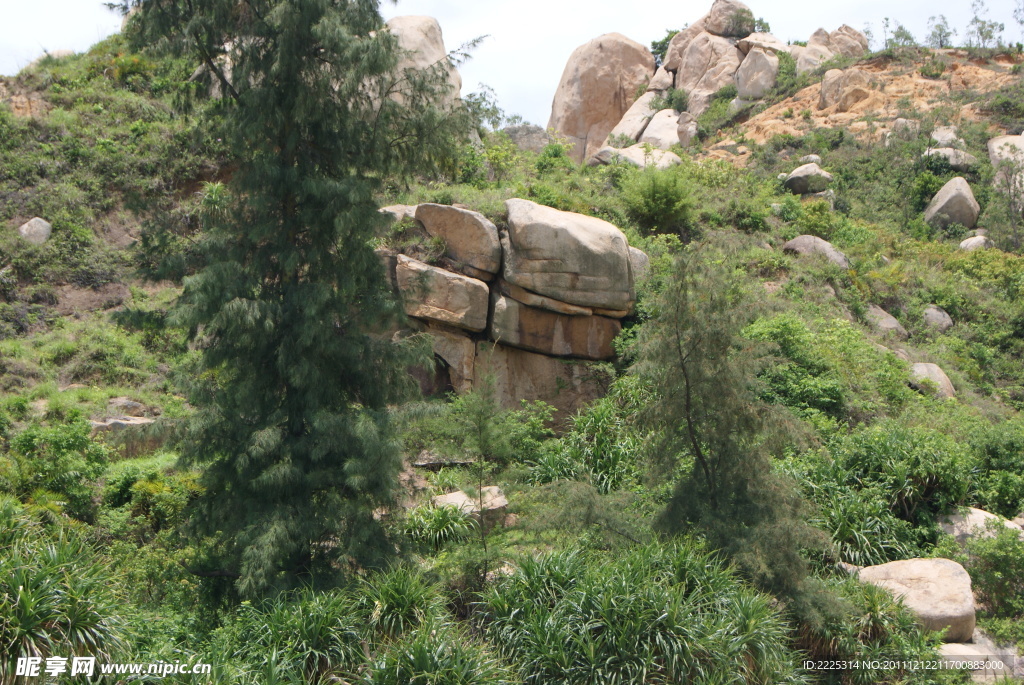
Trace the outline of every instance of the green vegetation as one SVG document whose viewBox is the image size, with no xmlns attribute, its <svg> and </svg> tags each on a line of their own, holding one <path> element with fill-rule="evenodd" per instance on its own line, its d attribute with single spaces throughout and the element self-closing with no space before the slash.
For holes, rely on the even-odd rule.
<svg viewBox="0 0 1024 685">
<path fill-rule="evenodd" d="M 1024 513 L 1024 221 L 987 157 L 992 125 L 1016 134 L 1024 127 L 1020 76 L 1002 62 L 984 65 L 1006 82 L 998 91 L 942 94 L 924 113 L 898 105 L 922 126 L 877 141 L 879 119 L 868 113 L 849 128 L 813 128 L 814 111 L 795 99 L 779 107 L 789 133 L 758 144 L 745 137 L 734 86 L 716 92 L 680 165 L 666 169 L 579 165 L 558 136 L 539 153 L 519 149 L 498 127 L 511 122 L 486 86 L 453 112 L 437 103 L 438 71 L 409 73 L 401 98 L 388 97 L 396 56 L 372 1 L 335 13 L 327 0 L 278 1 L 268 16 L 217 0 L 193 16 L 187 3 L 161 0 L 131 20 L 128 36 L 107 39 L 82 56 L 43 60 L 2 86 L 39 104 L 32 118 L 0 104 L 0 203 L 11 229 L 36 214 L 54 223 L 50 241 L 34 247 L 5 230 L 0 247 L 0 682 L 12 680 L 17 657 L 89 654 L 106 661 L 211 662 L 210 683 L 504 684 L 525 683 L 963 683 L 966 673 L 893 669 L 808 670 L 803 660 L 935 659 L 937 639 L 886 591 L 859 582 L 839 569 L 934 555 L 954 559 L 969 570 L 979 602 L 979 625 L 992 636 L 1024 645 L 1024 541 L 1001 525 L 961 546 L 940 531 L 940 517 L 970 505 L 1011 519 Z M 418 397 L 410 371 L 429 366 L 429 346 L 393 301 L 375 248 L 388 248 L 443 265 L 447 246 L 409 218 L 389 226 L 376 208 L 392 204 L 465 204 L 505 228 L 504 200 L 515 197 L 608 220 L 651 258 L 610 362 L 590 367 L 606 392 L 564 415 L 542 401 L 502 407 L 492 377 L 461 396 Z M 966 227 L 931 228 L 922 215 L 935 193 L 955 175 L 971 183 L 995 249 L 959 251 Z M 956 57 L 919 51 L 897 22 L 876 62 L 934 79 L 950 79 Z M 799 198 L 777 180 L 811 153 L 833 174 L 833 197 Z M 954 122 L 978 165 L 961 172 L 925 152 L 931 130 Z M 767 106 L 782 103 L 843 59 L 801 75 L 785 52 Z M 830 241 L 849 258 L 850 268 L 782 251 L 784 242 L 808 233 Z M 906 358 L 940 365 L 957 395 L 945 400 L 912 379 Z M 460 492 L 479 509 L 488 485 L 499 485 L 509 505 L 485 516 L 430 501 Z M 869 323 L 870 306 L 883 307 L 908 330 L 906 341 L 879 333 Z M 969 39 L 983 46 L 999 39 L 977 2 Z M 942 48 L 956 33 L 941 15 L 930 22 L 929 41 Z M 945 309 L 955 324 L 942 332 L 923 321 L 927 306 Z M 686 109 L 689 93 L 670 90 L 656 106 Z M 260 38 L 225 46 L 226 37 L 241 29 Z M 768 28 L 745 13 L 734 18 L 745 27 Z M 652 46 L 662 60 L 674 32 Z M 958 118 L 968 104 L 981 120 Z M 234 71 L 219 78 L 229 51 Z"/>
</svg>

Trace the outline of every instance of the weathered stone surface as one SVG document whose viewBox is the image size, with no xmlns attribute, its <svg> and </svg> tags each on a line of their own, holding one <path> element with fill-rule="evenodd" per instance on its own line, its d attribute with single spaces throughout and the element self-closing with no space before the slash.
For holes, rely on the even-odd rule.
<svg viewBox="0 0 1024 685">
<path fill-rule="evenodd" d="M 496 399 L 502 407 L 509 409 L 519 408 L 522 400 L 542 400 L 557 408 L 556 420 L 565 419 L 588 403 L 603 395 L 607 387 L 607 379 L 603 377 L 593 363 L 565 360 L 488 342 L 477 343 L 477 353 L 475 369 L 475 386 L 482 387 L 488 377 L 493 378 Z"/>
<path fill-rule="evenodd" d="M 398 74 L 407 69 L 420 70 L 429 68 L 441 63 L 447 75 L 448 85 L 443 94 L 445 101 L 454 102 L 460 97 L 462 82 L 460 74 L 452 64 L 445 46 L 440 25 L 435 18 L 427 16 L 398 16 L 386 21 L 387 28 L 397 39 L 398 46 L 403 50 L 398 63 Z"/>
<path fill-rule="evenodd" d="M 639 139 L 639 143 L 647 143 L 663 150 L 667 150 L 673 145 L 679 144 L 678 125 L 679 113 L 671 109 L 665 109 L 655 114 Z"/>
<path fill-rule="evenodd" d="M 415 219 L 416 205 L 405 205 L 400 204 L 383 207 L 378 210 L 380 213 L 390 215 L 392 218 L 393 223 L 407 219 Z"/>
<path fill-rule="evenodd" d="M 403 255 L 397 255 L 396 279 L 403 298 L 405 311 L 409 316 L 436 321 L 472 331 L 481 331 L 487 326 L 488 310 L 488 287 L 482 281 L 431 266 Z"/>
<path fill-rule="evenodd" d="M 109 399 L 107 407 L 109 412 L 118 414 L 122 416 L 136 417 L 143 416 L 147 411 L 147 407 L 142 403 L 130 399 L 130 398 L 122 396 Z"/>
<path fill-rule="evenodd" d="M 801 164 L 807 164 L 812 163 L 820 165 L 823 162 L 820 156 L 816 154 L 810 154 L 802 157 L 798 160 Z"/>
<path fill-rule="evenodd" d="M 616 162 L 627 163 L 642 168 L 652 166 L 658 169 L 663 169 L 680 164 L 682 160 L 674 152 L 657 149 L 646 150 L 644 145 L 639 144 L 620 149 L 609 146 L 602 147 L 587 163 L 592 166 L 599 164 L 611 164 Z"/>
<path fill-rule="evenodd" d="M 475 359 L 475 342 L 466 336 L 440 326 L 428 324 L 425 331 L 431 335 L 434 354 L 442 359 L 448 367 L 449 376 L 454 390 L 461 395 L 471 391 L 473 386 Z"/>
<path fill-rule="evenodd" d="M 23 224 L 17 229 L 18 233 L 23 240 L 34 245 L 42 245 L 48 240 L 52 232 L 52 227 L 50 223 L 39 217 L 34 218 Z"/>
<path fill-rule="evenodd" d="M 668 70 L 672 72 L 677 72 L 680 67 L 683 54 L 691 42 L 699 35 L 705 31 L 705 25 L 707 14 L 691 24 L 686 28 L 676 34 L 670 42 L 665 57 L 663 66 Z"/>
<path fill-rule="evenodd" d="M 146 417 L 122 416 L 101 421 L 89 421 L 93 434 L 108 432 L 113 433 L 118 433 L 127 429 L 148 426 L 154 424 L 156 420 Z"/>
<path fill-rule="evenodd" d="M 651 106 L 652 102 L 659 95 L 654 92 L 647 92 L 639 98 L 631 105 L 622 118 L 609 133 L 608 139 L 626 137 L 634 141 L 638 139 L 656 112 Z"/>
<path fill-rule="evenodd" d="M 844 269 L 850 269 L 850 263 L 847 257 L 831 243 L 816 236 L 808 235 L 801 235 L 784 244 L 782 248 L 784 252 L 803 256 L 808 255 L 822 255 L 831 262 Z"/>
<path fill-rule="evenodd" d="M 426 203 L 416 207 L 415 218 L 421 222 L 428 234 L 442 239 L 446 247 L 445 254 L 457 262 L 491 274 L 497 273 L 501 263 L 501 248 L 498 231 L 494 224 L 481 214 L 477 212 L 445 205 Z"/>
<path fill-rule="evenodd" d="M 782 52 L 788 52 L 788 46 L 783 42 L 770 33 L 753 33 L 737 41 L 736 47 L 744 54 L 748 54 L 752 48 L 757 48 L 775 53 Z"/>
<path fill-rule="evenodd" d="M 674 83 L 674 75 L 662 65 L 657 70 L 647 87 L 647 91 L 661 93 L 673 87 Z"/>
<path fill-rule="evenodd" d="M 990 524 L 1000 525 L 1017 533 L 1024 537 L 1024 529 L 1019 525 L 1002 517 L 977 508 L 966 508 L 956 513 L 941 517 L 939 521 L 940 528 L 947 534 L 953 536 L 958 543 L 963 546 L 970 540 L 991 538 L 996 536 L 997 527 L 990 528 Z"/>
<path fill-rule="evenodd" d="M 815 69 L 821 65 L 822 63 L 831 59 L 834 55 L 828 47 L 820 44 L 809 44 L 805 47 L 799 46 L 788 46 L 790 54 L 796 61 L 796 69 L 798 74 L 802 74 Z"/>
<path fill-rule="evenodd" d="M 797 168 L 789 174 L 783 184 L 786 188 L 795 194 L 804 194 L 822 192 L 833 179 L 832 175 L 824 171 L 815 163 L 808 163 Z"/>
<path fill-rule="evenodd" d="M 575 144 L 572 156 L 577 162 L 588 159 L 603 145 L 611 131 L 621 119 L 633 101 L 637 88 L 648 83 L 655 71 L 654 57 L 646 47 L 618 33 L 610 33 L 595 39 L 577 48 L 569 58 L 554 97 L 548 128 L 555 130 Z"/>
<path fill-rule="evenodd" d="M 913 363 L 910 368 L 911 384 L 915 389 L 923 392 L 929 387 L 925 382 L 930 383 L 934 388 L 937 396 L 944 399 L 954 398 L 956 394 L 955 389 L 947 375 L 938 365 L 931 363 Z"/>
<path fill-rule="evenodd" d="M 431 503 L 435 506 L 448 506 L 455 507 L 464 513 L 471 515 L 482 522 L 485 528 L 489 528 L 503 521 L 508 507 L 508 501 L 498 486 L 486 486 L 481 488 L 478 496 L 471 496 L 462 491 L 434 496 Z"/>
<path fill-rule="evenodd" d="M 945 630 L 944 642 L 964 642 L 971 639 L 975 628 L 975 608 L 970 577 L 960 564 L 950 560 L 937 558 L 904 560 L 863 568 L 858 575 L 860 580 L 884 588 L 901 599 L 927 630 Z"/>
<path fill-rule="evenodd" d="M 972 251 L 980 249 L 988 249 L 994 247 L 994 243 L 990 239 L 983 235 L 977 235 L 963 240 L 959 245 L 959 249 L 965 251 Z"/>
<path fill-rule="evenodd" d="M 650 257 L 640 249 L 631 246 L 629 249 L 629 258 L 634 280 L 638 282 L 646 277 L 650 270 Z"/>
<path fill-rule="evenodd" d="M 621 325 L 618 320 L 599 316 L 569 316 L 527 306 L 511 298 L 496 294 L 492 299 L 493 305 L 490 338 L 502 344 L 554 356 L 600 360 L 611 359 L 615 353 L 612 342 L 621 330 Z"/>
<path fill-rule="evenodd" d="M 687 147 L 697 137 L 698 131 L 698 127 L 695 116 L 688 112 L 684 112 L 679 115 L 677 129 L 677 136 L 682 147 Z"/>
<path fill-rule="evenodd" d="M 749 7 L 737 0 L 715 0 L 704 23 L 705 30 L 718 36 L 733 37 L 737 38 L 749 35 L 753 30 L 754 26 L 753 15 Z"/>
<path fill-rule="evenodd" d="M 744 56 L 729 39 L 705 32 L 696 36 L 682 54 L 680 65 L 676 75 L 676 88 L 685 90 L 691 93 L 691 101 L 688 111 L 696 115 L 700 114 L 694 110 L 695 102 L 692 97 L 692 92 L 714 93 L 727 85 L 734 83 L 734 76 Z"/>
<path fill-rule="evenodd" d="M 877 332 L 884 335 L 892 335 L 900 340 L 908 340 L 909 334 L 897 319 L 881 308 L 875 305 L 870 305 L 865 313 L 865 317 L 870 326 Z"/>
<path fill-rule="evenodd" d="M 944 333 L 954 326 L 954 322 L 946 311 L 939 307 L 934 305 L 930 305 L 923 311 L 923 321 L 926 326 L 940 333 Z"/>
<path fill-rule="evenodd" d="M 980 211 L 980 206 L 976 200 L 967 181 L 961 177 L 955 177 L 946 183 L 932 199 L 925 211 L 924 218 L 929 225 L 941 229 L 955 223 L 970 228 L 975 227 Z"/>
<path fill-rule="evenodd" d="M 765 96 L 775 85 L 779 67 L 778 57 L 772 52 L 759 47 L 755 47 L 750 49 L 736 73 L 737 91 L 739 99 L 757 100 Z"/>
<path fill-rule="evenodd" d="M 925 151 L 922 155 L 927 157 L 934 156 L 945 158 L 952 169 L 959 171 L 964 172 L 969 170 L 978 164 L 977 158 L 970 154 L 959 149 L 946 147 L 940 148 L 931 148 Z"/>
<path fill-rule="evenodd" d="M 823 110 L 834 106 L 837 112 L 847 112 L 856 104 L 870 97 L 873 80 L 867 72 L 856 68 L 850 68 L 845 70 L 833 69 L 826 72 L 823 78 L 819 98 L 818 108 Z"/>
<path fill-rule="evenodd" d="M 545 296 L 579 306 L 623 310 L 632 307 L 634 293 L 627 241 L 623 233 L 612 224 L 596 218 L 558 210 L 521 199 L 506 200 L 509 227 L 501 236 L 504 252 L 504 277 L 506 281 Z"/>
<path fill-rule="evenodd" d="M 503 280 L 498 281 L 498 292 L 528 306 L 570 316 L 591 316 L 595 311 L 591 308 L 577 306 L 537 294 Z"/>
<path fill-rule="evenodd" d="M 869 49 L 869 43 L 864 33 L 844 24 L 836 30 L 830 33 L 828 43 L 829 47 L 833 53 L 842 55 L 848 57 L 855 58 L 867 53 Z"/>
<path fill-rule="evenodd" d="M 942 126 L 935 128 L 931 135 L 931 139 L 940 147 L 962 147 L 965 143 L 958 135 L 958 131 L 956 126 Z"/>
<path fill-rule="evenodd" d="M 509 136 L 509 139 L 521 150 L 530 152 L 539 153 L 551 142 L 550 137 L 546 130 L 539 126 L 530 124 L 522 124 L 520 125 L 508 126 L 502 129 L 502 132 Z"/>
</svg>

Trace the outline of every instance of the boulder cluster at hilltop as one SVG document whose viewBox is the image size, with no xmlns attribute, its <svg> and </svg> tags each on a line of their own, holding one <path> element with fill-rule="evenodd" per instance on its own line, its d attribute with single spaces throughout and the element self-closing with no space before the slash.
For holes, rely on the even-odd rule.
<svg viewBox="0 0 1024 685">
<path fill-rule="evenodd" d="M 618 149 L 629 140 L 666 150 L 673 144 L 687 144 L 696 133 L 696 118 L 710 106 L 714 94 L 729 85 L 736 86 L 736 107 L 755 102 L 766 96 L 776 84 L 780 68 L 779 53 L 786 53 L 795 59 L 797 74 L 812 70 L 835 56 L 859 57 L 869 51 L 866 35 L 846 25 L 831 32 L 819 28 L 804 46 L 786 44 L 773 35 L 754 31 L 755 21 L 750 8 L 736 0 L 715 0 L 710 11 L 671 39 L 662 64 L 657 67 L 654 55 L 644 46 L 618 33 L 605 34 L 577 48 L 569 58 L 553 101 L 549 126 L 574 143 L 573 157 L 578 161 L 593 159 L 602 163 L 617 157 L 631 162 L 636 155 L 622 150 L 617 155 L 604 150 L 612 141 Z M 664 97 L 671 89 L 686 91 L 688 104 L 684 113 L 664 106 Z M 647 91 L 638 99 L 634 95 L 643 88 Z M 663 154 L 653 161 L 663 164 Z"/>
</svg>

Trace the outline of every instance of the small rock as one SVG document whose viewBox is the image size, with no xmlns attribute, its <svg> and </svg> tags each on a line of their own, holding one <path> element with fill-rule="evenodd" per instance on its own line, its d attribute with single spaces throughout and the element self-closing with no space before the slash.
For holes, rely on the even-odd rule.
<svg viewBox="0 0 1024 685">
<path fill-rule="evenodd" d="M 635 283 L 638 282 L 646 277 L 650 269 L 650 259 L 648 255 L 639 249 L 634 247 L 630 246 L 629 251 L 629 259 Z"/>
<path fill-rule="evenodd" d="M 108 400 L 108 411 L 114 413 L 118 413 L 124 416 L 139 417 L 146 413 L 147 407 L 143 404 L 126 397 L 116 397 Z"/>
<path fill-rule="evenodd" d="M 45 243 L 49 238 L 52 232 L 52 225 L 40 217 L 36 217 L 21 225 L 17 230 L 22 239 L 29 243 L 37 246 Z"/>
<path fill-rule="evenodd" d="M 431 502 L 435 506 L 451 506 L 455 507 L 479 520 L 482 518 L 485 528 L 490 528 L 496 523 L 503 521 L 508 505 L 508 501 L 498 486 L 487 486 L 480 489 L 481 497 L 472 497 L 461 491 L 433 497 Z M 483 514 L 481 518 L 481 503 Z"/>
<path fill-rule="evenodd" d="M 824 171 L 815 163 L 807 163 L 797 168 L 788 175 L 783 183 L 786 188 L 795 194 L 803 194 L 820 192 L 826 190 L 827 186 L 833 179 L 832 175 Z"/>
<path fill-rule="evenodd" d="M 946 183 L 933 198 L 924 212 L 924 219 L 930 225 L 936 228 L 942 229 L 954 223 L 962 225 L 969 229 L 975 227 L 980 211 L 980 206 L 976 200 L 967 181 L 961 177 L 955 177 Z"/>
<path fill-rule="evenodd" d="M 961 512 L 941 517 L 939 523 L 942 530 L 955 538 L 958 544 L 965 546 L 969 540 L 978 539 L 985 539 L 995 537 L 995 531 L 989 528 L 989 522 L 1001 523 L 1004 527 L 1016 531 L 1024 538 L 1024 529 L 1018 524 L 986 511 L 975 508 L 967 508 Z"/>
<path fill-rule="evenodd" d="M 850 269 L 850 263 L 847 257 L 832 244 L 818 237 L 809 235 L 803 235 L 786 242 L 782 248 L 784 252 L 799 255 L 822 255 L 831 262 L 844 269 Z"/>
<path fill-rule="evenodd" d="M 964 239 L 959 245 L 959 249 L 965 251 L 972 251 L 982 249 L 988 249 L 994 247 L 994 243 L 984 235 L 980 235 Z"/>
<path fill-rule="evenodd" d="M 820 165 L 822 161 L 821 157 L 816 154 L 809 154 L 800 158 L 799 161 L 802 164 L 809 164 L 811 163 Z"/>
<path fill-rule="evenodd" d="M 870 305 L 864 315 L 868 322 L 875 331 L 884 335 L 892 335 L 900 340 L 908 340 L 909 334 L 896 318 L 881 308 L 875 305 Z"/>
<path fill-rule="evenodd" d="M 978 162 L 977 158 L 970 154 L 955 148 L 944 147 L 942 148 L 930 148 L 922 154 L 926 157 L 941 157 L 945 158 L 951 168 L 958 171 L 965 172 L 976 166 Z"/>
<path fill-rule="evenodd" d="M 119 417 L 101 421 L 89 421 L 94 434 L 105 432 L 110 432 L 114 433 L 122 431 L 128 428 L 150 425 L 154 423 L 154 419 L 145 417 Z"/>
<path fill-rule="evenodd" d="M 938 144 L 939 147 L 962 147 L 965 143 L 958 135 L 957 126 L 945 126 L 938 127 L 931 133 L 931 139 Z"/>
<path fill-rule="evenodd" d="M 924 382 L 929 382 L 935 389 L 937 396 L 943 399 L 948 399 L 956 397 L 956 391 L 950 380 L 943 370 L 938 365 L 931 363 L 916 363 L 911 366 L 910 372 L 911 378 L 910 385 L 920 392 L 925 392 L 929 386 Z"/>
<path fill-rule="evenodd" d="M 902 598 L 905 605 L 928 630 L 945 631 L 944 642 L 964 642 L 972 639 L 976 624 L 975 607 L 970 577 L 961 565 L 951 560 L 936 558 L 896 561 L 865 568 L 858 574 L 860 580 L 884 588 L 897 597 Z"/>
<path fill-rule="evenodd" d="M 930 305 L 924 310 L 923 317 L 924 324 L 940 333 L 944 333 L 954 326 L 953 321 L 947 312 L 941 308 L 934 305 Z"/>
</svg>

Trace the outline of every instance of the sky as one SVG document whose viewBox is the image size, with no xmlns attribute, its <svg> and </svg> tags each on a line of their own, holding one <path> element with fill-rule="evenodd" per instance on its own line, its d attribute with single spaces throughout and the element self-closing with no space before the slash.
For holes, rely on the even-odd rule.
<svg viewBox="0 0 1024 685">
<path fill-rule="evenodd" d="M 528 122 L 546 126 L 553 96 L 568 58 L 576 47 L 605 33 L 618 32 L 645 45 L 664 36 L 667 29 L 678 29 L 703 15 L 712 1 L 646 0 L 641 4 L 617 0 L 403 0 L 381 3 L 385 18 L 400 15 L 429 15 L 439 19 L 448 51 L 478 37 L 487 36 L 461 68 L 464 95 L 476 91 L 484 83 L 495 91 L 499 105 L 509 114 L 518 114 Z M 819 26 L 831 31 L 845 23 L 862 30 L 867 22 L 872 26 L 876 43 L 881 40 L 883 17 L 904 24 L 919 41 L 926 35 L 928 17 L 945 14 L 961 41 L 972 14 L 969 0 L 747 0 L 755 16 L 768 20 L 774 34 L 783 41 L 806 40 Z M 0 75 L 12 75 L 44 52 L 65 49 L 81 51 L 120 29 L 121 18 L 104 7 L 102 0 L 0 0 L 4 6 L 0 31 Z M 1005 23 L 1004 41 L 1024 41 L 1020 27 L 1011 16 L 1017 0 L 986 0 L 988 18 Z"/>
</svg>

